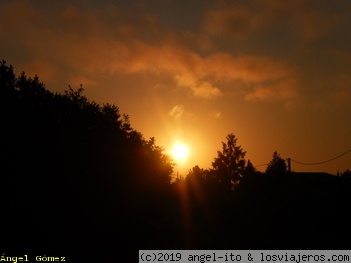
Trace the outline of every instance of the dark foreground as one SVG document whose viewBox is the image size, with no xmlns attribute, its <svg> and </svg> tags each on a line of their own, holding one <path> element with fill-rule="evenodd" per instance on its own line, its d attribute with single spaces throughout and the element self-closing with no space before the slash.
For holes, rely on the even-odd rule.
<svg viewBox="0 0 351 263">
<path fill-rule="evenodd" d="M 47 182 L 46 187 L 37 188 L 29 182 L 12 182 L 2 186 L 2 216 L 1 252 L 9 256 L 32 255 L 63 256 L 75 263 L 79 258 L 137 256 L 139 249 L 289 249 L 350 249 L 350 216 L 349 212 L 350 192 L 350 181 L 339 178 L 307 178 L 291 175 L 273 178 L 261 175 L 261 177 L 243 181 L 238 188 L 231 192 L 225 191 L 206 185 L 187 183 L 172 185 L 167 189 L 122 189 L 118 192 L 103 190 L 93 183 L 82 190 L 78 185 L 60 185 L 60 182 Z"/>
</svg>

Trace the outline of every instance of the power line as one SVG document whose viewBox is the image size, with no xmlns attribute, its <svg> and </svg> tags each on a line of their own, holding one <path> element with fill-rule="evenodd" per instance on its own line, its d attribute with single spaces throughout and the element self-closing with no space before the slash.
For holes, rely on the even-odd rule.
<svg viewBox="0 0 351 263">
<path fill-rule="evenodd" d="M 327 163 L 337 159 L 349 153 L 350 151 L 351 153 L 351 149 L 349 149 L 349 150 L 335 157 L 324 161 L 311 163 L 302 162 L 294 160 L 290 158 L 290 159 L 292 161 L 299 164 L 304 165 L 317 165 Z M 270 163 L 266 163 L 264 164 L 256 165 L 253 167 L 257 168 L 255 167 L 265 166 L 269 164 Z M 284 159 L 287 160 L 289 159 L 289 158 L 286 158 L 288 159 Z"/>
<path fill-rule="evenodd" d="M 292 159 L 290 160 L 292 161 L 299 164 L 306 165 L 317 165 L 326 163 L 337 159 L 345 155 L 350 152 L 351 152 L 351 149 L 333 158 L 329 159 L 328 160 L 319 162 L 311 163 L 300 162 Z"/>
<path fill-rule="evenodd" d="M 255 167 L 265 166 L 269 164 L 270 163 L 266 163 L 264 164 L 256 165 L 253 167 L 257 168 Z"/>
</svg>

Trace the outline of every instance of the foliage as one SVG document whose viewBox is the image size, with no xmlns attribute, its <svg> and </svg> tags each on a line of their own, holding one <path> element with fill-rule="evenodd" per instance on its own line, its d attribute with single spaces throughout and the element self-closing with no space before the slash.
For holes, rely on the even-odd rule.
<svg viewBox="0 0 351 263">
<path fill-rule="evenodd" d="M 268 165 L 265 172 L 266 172 L 267 175 L 271 175 L 275 176 L 284 175 L 287 173 L 287 167 L 286 163 L 284 159 L 280 157 L 276 150 L 273 154 L 273 158 L 272 159 Z"/>
<path fill-rule="evenodd" d="M 148 173 L 158 175 L 154 179 L 154 184 L 170 184 L 171 180 L 171 175 L 173 171 L 174 163 L 171 158 L 163 153 L 164 149 L 161 147 L 156 145 L 156 141 L 154 137 L 152 137 L 148 140 L 142 140 L 142 145 L 144 149 L 144 153 L 149 163 L 143 172 L 148 171 Z"/>
<path fill-rule="evenodd" d="M 340 173 L 339 171 L 337 174 L 337 176 L 344 178 L 350 179 L 351 177 L 351 171 L 349 169 L 345 170 L 346 171 Z"/>
<path fill-rule="evenodd" d="M 256 168 L 255 168 L 250 160 L 250 158 L 247 162 L 247 163 L 244 170 L 244 177 L 248 177 L 253 176 L 259 174 L 259 173 Z"/>
<path fill-rule="evenodd" d="M 237 139 L 233 133 L 226 135 L 227 142 L 222 142 L 222 151 L 217 151 L 217 156 L 212 163 L 213 170 L 215 171 L 219 182 L 223 184 L 226 189 L 231 189 L 233 185 L 239 182 L 244 173 L 245 167 L 246 162 L 244 158 L 246 153 L 241 147 L 237 145 Z"/>
<path fill-rule="evenodd" d="M 37 142 L 36 148 L 44 148 L 48 143 L 60 149 L 72 159 L 85 159 L 90 161 L 80 163 L 85 170 L 89 166 L 94 166 L 96 171 L 101 164 L 109 165 L 105 160 L 113 160 L 119 164 L 115 166 L 116 177 L 120 172 L 131 173 L 143 173 L 147 180 L 160 175 L 164 183 L 169 183 L 173 165 L 169 157 L 164 154 L 162 148 L 157 146 L 154 139 L 145 140 L 142 135 L 131 127 L 128 115 L 121 115 L 117 106 L 109 104 L 100 105 L 90 100 L 83 94 L 84 90 L 82 86 L 76 90 L 70 87 L 62 94 L 55 94 L 47 90 L 44 84 L 39 81 L 39 77 L 28 78 L 23 71 L 17 79 L 14 74 L 12 66 L 7 66 L 3 60 L 0 64 L 0 88 L 2 96 L 1 107 L 2 125 L 6 128 L 2 131 L 12 140 L 17 141 L 26 140 L 26 144 L 30 145 L 31 140 Z M 17 151 L 30 150 L 26 145 L 17 143 Z M 76 166 L 72 161 L 62 160 L 63 164 Z M 8 146 L 8 151 L 14 151 L 13 146 L 4 142 L 4 147 Z M 146 174 L 145 169 L 150 166 L 155 167 Z M 139 156 L 137 161 L 136 157 L 139 152 L 144 152 L 144 156 Z M 140 164 L 138 169 L 133 165 L 136 161 Z M 18 164 L 23 160 L 18 159 Z M 46 143 L 44 139 L 50 139 Z"/>
<path fill-rule="evenodd" d="M 206 180 L 206 177 L 208 173 L 208 171 L 201 168 L 197 165 L 193 166 L 188 172 L 187 176 L 186 177 L 187 180 L 198 181 L 202 181 Z"/>
<path fill-rule="evenodd" d="M 55 237 L 56 246 L 69 236 L 70 242 L 80 243 L 84 237 L 92 236 L 89 240 L 93 240 L 94 230 L 102 234 L 102 229 L 107 228 L 125 244 L 133 242 L 129 237 L 136 227 L 135 218 L 146 217 L 145 222 L 153 221 L 154 209 L 142 210 L 148 206 L 140 206 L 141 202 L 157 204 L 156 200 L 165 194 L 163 190 L 169 187 L 174 165 L 170 157 L 165 154 L 163 148 L 157 145 L 154 138 L 145 139 L 141 133 L 131 127 L 128 115 L 121 114 L 117 105 L 107 104 L 97 104 L 86 97 L 82 86 L 75 90 L 71 86 L 63 93 L 55 93 L 48 91 L 37 75 L 32 79 L 23 72 L 16 78 L 12 65 L 8 66 L 4 60 L 0 62 L 0 142 L 2 154 L 0 161 L 1 172 L 0 183 L 3 189 L 0 194 L 4 211 L 11 214 L 20 209 L 25 216 L 14 219 L 5 219 L 4 224 L 12 227 L 3 234 L 12 236 L 21 235 L 29 237 L 45 235 Z M 46 247 L 45 242 L 38 239 L 31 239 L 31 244 L 35 247 Z M 8 239 L 7 244 L 13 244 Z M 123 225 L 123 230 L 118 229 Z"/>
</svg>

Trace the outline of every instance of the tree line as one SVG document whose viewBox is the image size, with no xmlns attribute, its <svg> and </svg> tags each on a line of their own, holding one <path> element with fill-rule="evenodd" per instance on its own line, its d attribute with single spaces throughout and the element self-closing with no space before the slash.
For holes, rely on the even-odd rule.
<svg viewBox="0 0 351 263">
<path fill-rule="evenodd" d="M 76 89 L 69 87 L 64 93 L 54 93 L 48 90 L 37 76 L 29 77 L 23 72 L 16 77 L 13 67 L 2 60 L 0 64 L 0 142 L 2 154 L 0 161 L 0 180 L 1 190 L 0 197 L 3 202 L 4 220 L 2 225 L 6 226 L 2 235 L 8 237 L 0 242 L 5 247 L 34 247 L 60 250 L 60 246 L 65 248 L 70 247 L 67 243 L 79 243 L 98 233 L 105 237 L 113 233 L 128 246 L 134 244 L 137 239 L 132 233 L 138 233 L 138 218 L 147 207 L 140 206 L 141 203 L 153 203 L 157 197 L 166 191 L 165 186 L 170 185 L 174 164 L 171 158 L 164 153 L 164 149 L 156 144 L 155 138 L 145 139 L 143 134 L 131 127 L 128 115 L 121 114 L 117 105 L 107 104 L 100 105 L 83 95 L 83 86 Z M 8 216 L 20 213 L 20 216 Z"/>
<path fill-rule="evenodd" d="M 197 165 L 190 169 L 186 177 L 189 180 L 197 180 L 205 182 L 206 181 L 213 183 L 220 184 L 223 189 L 232 190 L 240 183 L 240 181 L 248 177 L 259 176 L 263 174 L 270 176 L 283 176 L 288 173 L 287 164 L 277 151 L 274 152 L 272 159 L 267 165 L 267 167 L 264 173 L 261 172 L 256 169 L 250 160 L 245 160 L 246 151 L 243 150 L 242 146 L 237 144 L 237 138 L 232 132 L 226 136 L 226 142 L 222 142 L 222 150 L 217 152 L 217 157 L 214 158 L 211 169 L 202 169 Z"/>
</svg>

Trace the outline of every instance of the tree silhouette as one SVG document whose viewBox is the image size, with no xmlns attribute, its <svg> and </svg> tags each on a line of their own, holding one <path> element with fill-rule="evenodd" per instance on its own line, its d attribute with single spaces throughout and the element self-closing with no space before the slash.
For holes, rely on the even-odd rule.
<svg viewBox="0 0 351 263">
<path fill-rule="evenodd" d="M 144 171 L 150 175 L 154 175 L 154 181 L 152 182 L 154 186 L 159 184 L 163 185 L 166 184 L 170 184 L 171 180 L 171 175 L 173 171 L 174 164 L 171 158 L 167 155 L 163 153 L 164 149 L 161 147 L 156 145 L 156 141 L 154 137 L 152 137 L 148 140 L 142 140 L 143 151 L 143 155 L 147 163 L 142 166 Z"/>
<path fill-rule="evenodd" d="M 1 60 L 0 63 L 0 87 L 1 87 L 0 91 L 0 95 L 1 105 L 4 106 L 6 102 L 9 103 L 13 98 L 15 91 L 15 82 L 16 78 L 14 72 L 14 70 L 12 66 L 7 66 L 5 60 Z"/>
<path fill-rule="evenodd" d="M 237 139 L 233 133 L 226 135 L 227 142 L 222 142 L 222 151 L 217 151 L 217 156 L 212 163 L 212 166 L 215 171 L 219 181 L 223 184 L 226 189 L 231 189 L 234 184 L 238 183 L 241 177 L 243 176 L 246 162 L 244 158 L 246 153 L 241 147 L 237 145 Z"/>
<path fill-rule="evenodd" d="M 132 220 L 143 214 L 147 223 L 157 214 L 154 209 L 143 210 L 143 206 L 136 205 L 142 202 L 152 203 L 158 198 L 150 196 L 160 196 L 169 185 L 174 163 L 164 152 L 163 148 L 156 145 L 154 138 L 146 140 L 141 133 L 132 128 L 127 115 L 120 114 L 118 106 L 107 104 L 100 105 L 90 100 L 83 94 L 84 90 L 82 86 L 75 90 L 70 87 L 63 94 L 50 92 L 36 75 L 34 78 L 27 77 L 23 72 L 16 78 L 12 66 L 8 66 L 5 61 L 0 61 L 0 140 L 2 155 L 0 162 L 1 172 L 0 183 L 3 188 L 0 195 L 6 211 L 13 212 L 17 209 L 22 209 L 26 216 L 13 220 L 5 220 L 4 225 L 9 225 L 13 235 L 38 236 L 46 234 L 57 238 L 56 245 L 67 236 L 76 241 L 97 231 L 101 235 L 101 228 L 108 228 L 110 232 L 120 236 L 127 243 L 138 234 L 136 226 L 139 225 Z M 46 246 L 38 239 L 33 241 L 33 246 Z M 99 226 L 97 227 L 87 232 L 94 224 Z M 16 195 L 13 194 L 11 189 L 16 189 Z M 80 222 L 78 228 L 74 222 Z M 118 229 L 123 224 L 123 230 Z"/>
<path fill-rule="evenodd" d="M 256 168 L 255 168 L 250 160 L 250 158 L 247 162 L 247 163 L 244 170 L 244 177 L 248 177 L 253 176 L 259 173 Z"/>
<path fill-rule="evenodd" d="M 192 181 L 202 181 L 206 180 L 206 176 L 208 171 L 201 168 L 197 165 L 193 166 L 188 172 L 186 179 Z"/>
<path fill-rule="evenodd" d="M 347 179 L 345 178 L 350 179 L 351 177 L 351 171 L 349 169 L 345 170 L 346 171 L 340 173 L 339 170 L 337 174 L 337 175 L 341 177 Z"/>
<path fill-rule="evenodd" d="M 271 175 L 275 176 L 279 175 L 283 175 L 287 173 L 287 167 L 286 163 L 284 159 L 280 157 L 276 150 L 273 154 L 273 158 L 272 159 L 268 165 L 265 172 L 266 172 L 267 175 Z"/>
</svg>

